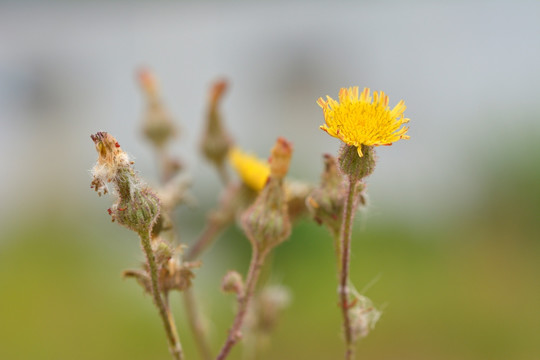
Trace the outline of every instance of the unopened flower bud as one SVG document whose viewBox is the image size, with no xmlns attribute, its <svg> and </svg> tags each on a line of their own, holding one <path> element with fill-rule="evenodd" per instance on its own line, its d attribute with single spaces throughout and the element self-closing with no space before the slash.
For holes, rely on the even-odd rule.
<svg viewBox="0 0 540 360">
<path fill-rule="evenodd" d="M 219 104 L 227 88 L 227 83 L 225 80 L 221 80 L 214 83 L 210 91 L 206 128 L 201 143 L 201 149 L 204 155 L 207 159 L 218 167 L 222 167 L 229 151 L 232 145 L 232 141 L 230 137 L 223 126 L 222 117 L 219 111 Z"/>
<path fill-rule="evenodd" d="M 338 234 L 341 227 L 341 221 L 346 194 L 345 178 L 338 169 L 336 158 L 328 154 L 324 154 L 324 170 L 321 176 L 321 182 L 319 187 L 312 191 L 306 200 L 306 204 L 310 212 L 316 221 L 320 224 L 325 224 L 333 234 Z"/>
<path fill-rule="evenodd" d="M 147 102 L 147 109 L 144 121 L 143 128 L 144 135 L 157 147 L 161 147 L 176 135 L 176 129 L 169 115 L 163 105 L 159 96 L 157 82 L 152 72 L 147 69 L 141 69 L 138 74 L 140 85 L 146 96 Z"/>
<path fill-rule="evenodd" d="M 228 271 L 222 280 L 221 284 L 221 288 L 223 292 L 229 293 L 233 293 L 240 296 L 244 293 L 244 283 L 242 277 L 238 272 L 234 271 Z"/>
<path fill-rule="evenodd" d="M 339 167 L 342 173 L 354 181 L 358 181 L 370 175 L 374 171 L 376 161 L 374 147 L 372 146 L 360 145 L 363 154 L 362 158 L 358 156 L 358 150 L 356 146 L 343 144 L 338 161 L 339 163 Z"/>
<path fill-rule="evenodd" d="M 279 138 L 272 151 L 272 161 L 275 164 L 268 181 L 264 189 L 260 193 L 254 203 L 245 213 L 242 218 L 242 225 L 245 232 L 255 249 L 264 252 L 269 250 L 285 240 L 290 234 L 291 226 L 288 214 L 287 200 L 283 177 L 285 176 L 292 152 L 292 145 L 282 138 Z"/>
<path fill-rule="evenodd" d="M 282 137 L 277 139 L 275 146 L 271 149 L 271 155 L 269 160 L 270 164 L 270 173 L 272 177 L 280 179 L 284 178 L 288 171 L 292 154 L 292 144 Z"/>
<path fill-rule="evenodd" d="M 92 186 L 99 192 L 101 189 L 106 188 L 106 183 L 110 182 L 114 185 L 117 201 L 108 211 L 114 221 L 140 234 L 148 234 L 152 228 L 156 221 L 160 212 L 160 206 L 158 197 L 146 186 L 139 180 L 134 171 L 127 155 L 121 148 L 116 139 L 106 132 L 99 132 L 91 137 L 95 144 L 98 155 L 98 160 L 92 171 L 93 177 Z"/>
</svg>

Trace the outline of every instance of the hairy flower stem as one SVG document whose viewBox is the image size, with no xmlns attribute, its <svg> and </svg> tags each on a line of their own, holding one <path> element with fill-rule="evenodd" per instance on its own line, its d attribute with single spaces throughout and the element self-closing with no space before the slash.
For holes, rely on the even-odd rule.
<svg viewBox="0 0 540 360">
<path fill-rule="evenodd" d="M 341 264 L 339 284 L 340 308 L 341 306 L 343 317 L 343 324 L 346 346 L 346 352 L 345 359 L 350 360 L 354 358 L 354 345 L 352 337 L 352 331 L 351 322 L 349 316 L 349 303 L 348 299 L 349 295 L 349 290 L 348 286 L 349 280 L 350 254 L 351 243 L 352 225 L 355 213 L 355 205 L 354 203 L 356 186 L 357 180 L 350 178 L 349 181 L 348 191 L 344 211 L 341 232 L 341 240 L 340 244 L 341 254 L 340 258 Z"/>
<path fill-rule="evenodd" d="M 207 360 L 212 358 L 210 345 L 207 336 L 200 311 L 192 288 L 190 287 L 184 291 L 183 295 L 184 301 L 184 306 L 188 319 L 189 325 L 193 334 L 197 347 L 202 359 Z M 197 240 L 189 249 L 184 258 L 185 261 L 193 261 L 199 258 L 204 251 L 213 243 L 221 231 L 227 226 L 229 222 L 220 218 L 214 218 L 210 217 L 204 230 Z"/>
<path fill-rule="evenodd" d="M 173 317 L 160 293 L 158 281 L 158 271 L 153 251 L 151 245 L 150 237 L 149 233 L 140 232 L 139 237 L 140 235 L 141 244 L 145 253 L 151 276 L 152 293 L 154 300 L 154 302 L 158 309 L 162 320 L 169 344 L 169 349 L 172 355 L 175 360 L 183 360 L 183 353 L 174 321 Z"/>
<path fill-rule="evenodd" d="M 206 331 L 198 309 L 194 292 L 192 286 L 183 292 L 184 304 L 190 328 L 191 328 L 196 345 L 202 359 L 205 360 L 212 360 L 212 355 L 210 345 L 208 341 Z"/>
<path fill-rule="evenodd" d="M 244 293 L 238 297 L 238 309 L 227 339 L 220 352 L 216 360 L 224 360 L 228 355 L 232 348 L 242 337 L 241 329 L 248 307 L 250 301 L 253 296 L 254 292 L 267 252 L 259 252 L 255 247 L 253 250 L 250 266 L 248 272 Z"/>
</svg>

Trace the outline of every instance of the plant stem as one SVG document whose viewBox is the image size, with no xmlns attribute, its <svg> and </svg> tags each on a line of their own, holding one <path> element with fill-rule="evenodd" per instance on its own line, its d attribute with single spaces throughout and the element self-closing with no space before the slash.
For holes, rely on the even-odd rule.
<svg viewBox="0 0 540 360">
<path fill-rule="evenodd" d="M 341 262 L 339 291 L 340 301 L 340 306 L 342 310 L 343 318 L 343 323 L 346 346 L 346 352 L 345 359 L 349 360 L 354 358 L 354 346 L 352 336 L 352 330 L 349 315 L 349 304 L 348 300 L 349 292 L 348 286 L 349 282 L 350 253 L 351 241 L 352 227 L 355 211 L 354 201 L 355 197 L 356 181 L 353 179 L 349 179 L 349 186 L 344 211 L 341 232 L 341 241 L 340 245 L 341 249 Z"/>
<path fill-rule="evenodd" d="M 227 224 L 217 220 L 213 219 L 209 219 L 208 223 L 205 229 L 194 244 L 190 247 L 188 252 L 185 257 L 184 256 L 185 261 L 192 261 L 198 258 L 203 251 L 211 244 L 212 244 L 217 235 L 220 233 Z"/>
<path fill-rule="evenodd" d="M 141 240 L 141 244 L 145 253 L 151 276 L 152 293 L 154 302 L 158 309 L 160 314 L 167 337 L 171 354 L 175 360 L 183 360 L 183 353 L 174 321 L 173 317 L 161 295 L 159 288 L 158 277 L 158 271 L 153 251 L 151 245 L 149 232 L 148 234 L 143 232 L 139 234 Z"/>
<path fill-rule="evenodd" d="M 210 345 L 207 338 L 203 324 L 202 319 L 193 290 L 191 287 L 184 291 L 183 297 L 185 310 L 188 318 L 189 325 L 193 334 L 199 353 L 204 360 L 208 360 L 212 358 Z M 206 227 L 195 243 L 190 247 L 188 252 L 184 255 L 184 261 L 193 261 L 199 258 L 203 251 L 207 249 L 214 241 L 219 234 L 229 223 L 230 219 L 224 219 L 220 216 L 215 217 L 209 216 Z M 230 202 L 234 197 L 229 196 L 224 206 L 228 207 Z"/>
<path fill-rule="evenodd" d="M 242 338 L 241 329 L 248 307 L 249 302 L 253 295 L 258 278 L 267 252 L 261 253 L 255 248 L 253 250 L 250 266 L 248 272 L 244 293 L 238 297 L 238 310 L 226 341 L 221 350 L 216 360 L 224 360 L 228 355 L 233 346 Z"/>
<path fill-rule="evenodd" d="M 206 335 L 205 328 L 198 310 L 192 286 L 183 291 L 184 304 L 190 327 L 199 352 L 202 359 L 207 360 L 212 359 L 211 349 Z"/>
<path fill-rule="evenodd" d="M 227 169 L 224 163 L 223 162 L 217 165 L 216 164 L 219 176 L 223 186 L 226 188 L 230 181 L 229 173 L 227 171 Z"/>
<path fill-rule="evenodd" d="M 197 347 L 202 359 L 208 360 L 212 358 L 210 345 L 208 341 L 199 310 L 195 299 L 195 295 L 192 288 L 190 287 L 184 291 L 183 294 L 185 310 L 188 318 L 189 325 L 193 334 Z M 198 258 L 203 251 L 212 243 L 224 226 L 220 221 L 210 220 L 206 228 L 202 234 L 184 257 L 184 261 L 192 261 Z"/>
</svg>

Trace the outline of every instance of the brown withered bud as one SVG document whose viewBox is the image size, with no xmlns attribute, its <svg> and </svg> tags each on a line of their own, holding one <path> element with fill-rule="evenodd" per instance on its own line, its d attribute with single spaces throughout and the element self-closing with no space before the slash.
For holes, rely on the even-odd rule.
<svg viewBox="0 0 540 360">
<path fill-rule="evenodd" d="M 271 173 L 266 185 L 260 193 L 251 207 L 246 211 L 242 217 L 242 226 L 253 247 L 262 253 L 268 251 L 289 237 L 291 229 L 291 224 L 288 214 L 287 197 L 283 179 L 288 169 L 290 160 L 292 153 L 292 145 L 283 138 L 279 138 L 271 152 Z"/>
<path fill-rule="evenodd" d="M 229 293 L 233 293 L 237 295 L 237 296 L 241 296 L 244 292 L 244 284 L 242 276 L 238 272 L 234 271 L 228 271 L 222 280 L 221 284 L 221 288 L 223 292 Z"/>
<path fill-rule="evenodd" d="M 275 178 L 280 179 L 284 178 L 288 171 L 292 154 L 292 144 L 282 137 L 279 137 L 271 151 L 271 155 L 269 159 L 270 165 L 270 176 Z"/>
<path fill-rule="evenodd" d="M 338 169 L 337 159 L 328 154 L 323 155 L 324 166 L 324 170 L 321 176 L 321 182 L 319 186 L 313 190 L 306 200 L 306 204 L 311 214 L 318 223 L 326 225 L 334 235 L 338 234 L 341 226 L 343 209 L 347 191 L 344 177 Z"/>
<path fill-rule="evenodd" d="M 147 108 L 143 125 L 143 132 L 146 138 L 156 147 L 161 148 L 176 135 L 177 130 L 173 122 L 161 101 L 158 90 L 158 85 L 154 75 L 149 69 L 144 68 L 138 71 L 138 77 L 141 88 L 145 95 L 147 102 Z"/>
<path fill-rule="evenodd" d="M 209 94 L 209 99 L 208 110 L 206 120 L 206 126 L 201 143 L 201 150 L 206 159 L 219 168 L 223 168 L 229 150 L 232 146 L 233 142 L 231 138 L 224 127 L 221 114 L 219 110 L 219 104 L 228 86 L 226 80 L 219 80 L 214 83 L 211 88 Z"/>
<path fill-rule="evenodd" d="M 160 291 L 165 294 L 173 290 L 182 291 L 190 287 L 194 276 L 192 269 L 200 266 L 200 262 L 182 263 L 179 259 L 177 250 L 172 248 L 168 243 L 160 238 L 153 239 L 152 247 L 156 260 L 156 264 L 158 268 L 158 279 Z M 152 294 L 151 282 L 151 278 L 148 266 L 142 263 L 142 270 L 125 270 L 122 276 L 135 278 L 147 293 Z"/>
<path fill-rule="evenodd" d="M 158 197 L 137 177 L 127 154 L 123 151 L 115 138 L 106 132 L 100 132 L 90 136 L 95 144 L 98 155 L 98 160 L 92 171 L 93 178 L 92 186 L 98 193 L 107 192 L 107 183 L 112 183 L 115 190 L 116 201 L 108 211 L 114 221 L 138 233 L 147 235 L 157 221 L 160 213 L 160 205 Z"/>
</svg>

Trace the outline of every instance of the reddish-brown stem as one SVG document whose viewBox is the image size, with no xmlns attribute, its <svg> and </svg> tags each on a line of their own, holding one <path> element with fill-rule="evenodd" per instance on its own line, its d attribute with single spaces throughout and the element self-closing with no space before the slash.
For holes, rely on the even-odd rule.
<svg viewBox="0 0 540 360">
<path fill-rule="evenodd" d="M 341 231 L 341 240 L 340 244 L 341 250 L 341 264 L 339 284 L 340 308 L 341 306 L 343 317 L 343 324 L 346 346 L 346 350 L 345 359 L 350 360 L 354 358 L 354 346 L 352 336 L 352 330 L 349 315 L 349 291 L 348 287 L 349 281 L 350 254 L 351 242 L 352 226 L 355 210 L 354 201 L 355 197 L 356 181 L 353 179 L 349 179 L 349 183 L 348 192 L 344 209 L 342 226 Z"/>
<path fill-rule="evenodd" d="M 241 329 L 248 307 L 251 298 L 252 298 L 259 276 L 261 268 L 264 262 L 265 253 L 259 253 L 254 247 L 253 251 L 250 266 L 248 271 L 245 289 L 243 294 L 238 297 L 238 309 L 232 327 L 230 328 L 228 337 L 219 354 L 216 360 L 223 360 L 228 356 L 233 346 L 242 338 Z"/>
</svg>

